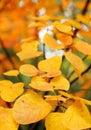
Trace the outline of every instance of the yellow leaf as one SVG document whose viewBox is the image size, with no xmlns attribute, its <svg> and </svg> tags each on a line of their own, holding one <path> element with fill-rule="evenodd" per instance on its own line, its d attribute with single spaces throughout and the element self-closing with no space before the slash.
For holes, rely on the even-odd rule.
<svg viewBox="0 0 91 130">
<path fill-rule="evenodd" d="M 24 83 L 20 82 L 18 83 L 16 83 L 11 86 L 7 86 L 6 88 L 1 91 L 1 97 L 4 101 L 11 102 L 12 102 L 24 92 L 23 86 L 24 88 Z"/>
<path fill-rule="evenodd" d="M 36 77 L 32 77 L 31 82 L 29 85 L 33 88 L 38 90 L 45 91 L 53 91 L 53 89 L 52 85 L 48 83 L 45 79 L 39 76 L 34 76 Z"/>
<path fill-rule="evenodd" d="M 60 70 L 54 71 L 54 70 L 51 72 L 46 73 L 48 74 L 43 74 L 39 76 L 44 77 L 48 77 L 48 78 L 60 76 L 61 75 L 61 71 Z"/>
<path fill-rule="evenodd" d="M 3 73 L 4 75 L 9 76 L 16 76 L 20 73 L 19 72 L 18 70 L 10 70 L 8 71 Z"/>
<path fill-rule="evenodd" d="M 75 41 L 75 44 L 73 46 L 79 51 L 87 55 L 91 55 L 91 45 L 86 42 L 79 40 L 81 41 Z"/>
<path fill-rule="evenodd" d="M 40 57 L 38 56 L 42 55 L 42 52 L 36 51 L 27 50 L 23 50 L 15 54 L 20 58 L 21 62 L 22 61 L 26 59 L 31 59 L 36 57 Z"/>
<path fill-rule="evenodd" d="M 73 66 L 75 68 L 78 70 L 80 71 L 78 72 L 81 72 L 86 68 L 84 63 L 83 62 L 81 58 L 71 52 L 65 52 L 65 56 L 67 59 Z"/>
<path fill-rule="evenodd" d="M 23 50 L 36 51 L 37 51 L 37 50 L 39 43 L 39 42 L 35 40 L 36 41 L 26 42 L 21 45 L 22 50 Z"/>
<path fill-rule="evenodd" d="M 82 28 L 81 27 L 81 23 L 76 21 L 72 19 L 68 19 L 68 23 L 72 26 L 78 29 Z"/>
<path fill-rule="evenodd" d="M 61 67 L 62 57 L 60 56 L 53 56 L 52 58 L 46 59 L 39 62 L 38 65 L 39 70 L 46 72 L 52 72 L 55 71 L 53 72 L 59 71 L 60 67 Z"/>
<path fill-rule="evenodd" d="M 62 49 L 64 48 L 64 45 L 62 44 L 58 44 L 56 40 L 50 35 L 49 34 L 45 34 L 44 38 L 44 42 L 46 46 L 47 46 L 51 49 L 54 50 L 56 50 L 59 49 L 57 50 Z"/>
<path fill-rule="evenodd" d="M 55 28 L 56 26 L 56 30 L 57 29 L 61 32 L 66 33 L 72 35 L 73 35 L 72 28 L 71 26 L 66 24 L 62 23 L 55 21 L 57 22 L 53 22 L 55 23 L 53 24 Z"/>
<path fill-rule="evenodd" d="M 36 76 L 39 72 L 36 67 L 30 64 L 23 64 L 25 65 L 21 65 L 19 69 L 20 73 L 26 76 Z"/>
<path fill-rule="evenodd" d="M 0 91 L 4 90 L 2 89 L 7 89 L 7 87 L 11 87 L 13 84 L 11 81 L 7 80 L 1 80 L 0 83 Z"/>
<path fill-rule="evenodd" d="M 85 105 L 83 105 L 85 104 L 80 101 L 76 101 L 73 105 L 69 106 L 68 108 L 64 114 L 63 120 L 63 124 L 69 129 L 77 130 L 78 129 L 83 130 L 84 129 L 91 128 L 91 115 L 88 109 Z"/>
<path fill-rule="evenodd" d="M 19 125 L 17 125 L 19 124 L 15 122 L 12 115 L 12 109 L 0 107 L 0 130 L 7 130 L 5 129 L 10 130 L 18 130 Z"/>
<path fill-rule="evenodd" d="M 63 76 L 62 75 L 57 77 L 56 77 L 51 80 L 50 84 L 55 87 L 53 88 L 55 89 L 68 90 L 70 85 L 68 80 Z"/>
<path fill-rule="evenodd" d="M 85 16 L 81 14 L 77 14 L 79 15 L 76 15 L 77 20 L 78 20 L 83 23 L 89 25 L 90 25 L 90 19 Z"/>
<path fill-rule="evenodd" d="M 21 124 L 27 124 L 34 123 L 40 120 L 45 118 L 45 116 L 47 116 L 49 112 L 50 112 L 52 108 L 40 95 L 33 91 L 31 91 L 23 95 L 19 98 L 17 99 L 13 107 L 13 116 L 15 120 L 16 121 Z"/>
<path fill-rule="evenodd" d="M 47 116 L 45 120 L 45 124 L 46 130 L 70 130 L 68 129 L 62 124 L 62 120 L 63 120 L 64 113 L 54 112 L 51 113 Z"/>
</svg>

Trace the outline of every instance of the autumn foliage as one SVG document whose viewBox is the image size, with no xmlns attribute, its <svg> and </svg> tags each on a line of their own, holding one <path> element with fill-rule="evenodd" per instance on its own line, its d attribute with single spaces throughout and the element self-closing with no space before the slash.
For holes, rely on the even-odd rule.
<svg viewBox="0 0 91 130">
<path fill-rule="evenodd" d="M 51 2 L 48 0 L 8 0 L 1 0 L 0 3 L 1 22 L 0 31 L 0 95 L 0 130 L 53 130 L 90 130 L 91 126 L 91 96 L 87 96 L 86 93 L 91 93 L 91 53 L 91 1 L 89 0 L 80 1 L 72 0 L 52 0 Z"/>
</svg>

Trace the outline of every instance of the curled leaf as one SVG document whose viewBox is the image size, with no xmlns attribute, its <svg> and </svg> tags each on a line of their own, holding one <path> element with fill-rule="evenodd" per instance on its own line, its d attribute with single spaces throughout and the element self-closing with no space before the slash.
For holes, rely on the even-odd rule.
<svg viewBox="0 0 91 130">
<path fill-rule="evenodd" d="M 33 123 L 39 121 L 47 116 L 50 111 L 51 111 L 52 107 L 43 99 L 42 98 L 40 95 L 33 91 L 31 91 L 27 93 L 21 96 L 21 97 L 17 99 L 13 107 L 13 116 L 15 120 L 16 121 L 21 124 L 28 124 Z"/>
<path fill-rule="evenodd" d="M 25 65 L 21 65 L 19 69 L 20 73 L 26 76 L 36 76 L 38 73 L 39 72 L 36 67 L 30 64 L 23 64 Z"/>
</svg>

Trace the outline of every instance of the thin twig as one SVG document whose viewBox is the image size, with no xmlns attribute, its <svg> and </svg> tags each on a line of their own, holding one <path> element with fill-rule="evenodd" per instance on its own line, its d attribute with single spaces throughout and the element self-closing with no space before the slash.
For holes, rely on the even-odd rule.
<svg viewBox="0 0 91 130">
<path fill-rule="evenodd" d="M 83 75 L 91 69 L 91 63 L 86 70 L 82 72 L 81 76 L 82 75 Z M 75 79 L 70 82 L 70 86 L 71 85 L 76 81 L 78 80 L 78 77 L 75 78 Z"/>
<path fill-rule="evenodd" d="M 8 60 L 14 69 L 15 67 L 16 69 L 16 67 L 10 55 L 7 50 L 4 46 L 4 44 L 1 38 L 0 39 L 0 44 L 2 48 L 5 53 Z"/>
<path fill-rule="evenodd" d="M 89 4 L 91 1 L 91 0 L 87 0 L 84 8 L 82 12 L 83 15 L 86 14 L 87 9 Z"/>
</svg>

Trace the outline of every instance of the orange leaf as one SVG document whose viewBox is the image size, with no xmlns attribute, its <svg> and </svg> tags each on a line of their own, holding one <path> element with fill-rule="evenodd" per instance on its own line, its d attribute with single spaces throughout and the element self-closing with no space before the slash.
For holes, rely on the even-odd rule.
<svg viewBox="0 0 91 130">
<path fill-rule="evenodd" d="M 82 41 L 75 41 L 75 44 L 73 46 L 79 51 L 87 55 L 91 55 L 91 45 L 86 42 Z"/>
<path fill-rule="evenodd" d="M 60 67 L 61 67 L 62 57 L 60 56 L 53 56 L 52 58 L 46 59 L 39 62 L 38 65 L 39 70 L 46 72 L 52 72 L 55 71 L 53 72 L 59 71 Z"/>
<path fill-rule="evenodd" d="M 50 84 L 55 87 L 53 88 L 55 89 L 68 90 L 70 85 L 68 80 L 63 76 L 62 75 L 57 77 L 56 77 L 51 80 Z"/>
<path fill-rule="evenodd" d="M 1 97 L 4 101 L 11 102 L 12 102 L 24 92 L 23 86 L 24 88 L 24 83 L 20 82 L 18 83 L 16 83 L 11 86 L 7 86 L 6 88 L 1 91 Z"/>
<path fill-rule="evenodd" d="M 36 76 L 39 72 L 36 67 L 30 64 L 23 64 L 25 65 L 21 65 L 19 69 L 20 73 L 26 76 Z"/>
<path fill-rule="evenodd" d="M 3 73 L 4 75 L 9 76 L 16 76 L 20 73 L 19 72 L 18 70 L 10 70 L 8 71 Z"/>
<path fill-rule="evenodd" d="M 17 99 L 13 107 L 13 116 L 15 120 L 16 121 L 21 124 L 27 124 L 34 123 L 41 120 L 41 119 L 45 118 L 45 115 L 46 117 L 51 110 L 53 108 L 43 99 L 42 98 L 40 95 L 33 91 L 31 91 L 23 95 L 19 98 Z"/>
<path fill-rule="evenodd" d="M 71 26 L 63 23 L 58 22 L 54 22 L 53 24 L 55 28 L 56 26 L 56 30 L 57 29 L 61 32 L 66 33 L 72 35 L 73 35 L 72 28 Z"/>
<path fill-rule="evenodd" d="M 74 130 L 78 129 L 83 130 L 84 129 L 91 128 L 91 115 L 87 107 L 80 101 L 76 101 L 73 105 L 69 106 L 65 113 L 64 114 L 63 120 L 62 120 L 64 125 L 69 129 L 74 129 Z"/>
<path fill-rule="evenodd" d="M 46 130 L 69 130 L 69 129 L 65 127 L 66 126 L 62 124 L 62 120 L 63 120 L 64 113 L 54 112 L 51 113 L 47 116 L 45 120 L 45 124 Z"/>
<path fill-rule="evenodd" d="M 85 68 L 85 66 L 81 58 L 74 54 L 70 52 L 65 52 L 65 56 L 67 59 L 73 66 L 75 68 L 78 70 L 80 71 L 78 72 L 82 72 Z"/>
<path fill-rule="evenodd" d="M 15 122 L 12 115 L 12 109 L 0 107 L 0 130 L 7 130 L 5 129 L 10 130 L 18 130 L 19 125 L 17 125 L 19 124 Z"/>
<path fill-rule="evenodd" d="M 46 80 L 39 76 L 34 76 L 36 77 L 32 77 L 31 82 L 29 85 L 33 88 L 38 90 L 45 91 L 53 91 L 53 89 L 52 85 L 47 82 Z"/>
<path fill-rule="evenodd" d="M 63 46 L 68 46 L 72 44 L 73 40 L 71 36 L 67 34 L 61 33 L 57 33 L 56 37 L 65 45 Z"/>
<path fill-rule="evenodd" d="M 64 48 L 64 45 L 62 44 L 58 44 L 56 40 L 50 35 L 49 34 L 45 34 L 44 38 L 44 42 L 46 46 L 47 46 L 51 49 L 53 50 L 62 49 Z"/>
</svg>

